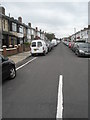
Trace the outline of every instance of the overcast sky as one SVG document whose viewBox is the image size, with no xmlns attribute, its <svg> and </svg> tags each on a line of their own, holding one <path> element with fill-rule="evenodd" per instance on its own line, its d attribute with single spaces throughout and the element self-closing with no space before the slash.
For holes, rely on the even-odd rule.
<svg viewBox="0 0 90 120">
<path fill-rule="evenodd" d="M 60 38 L 68 36 L 74 33 L 74 28 L 76 28 L 76 31 L 83 29 L 85 27 L 87 27 L 88 23 L 88 2 L 3 2 L 2 5 L 3 6 L 6 8 L 6 14 L 7 16 L 10 12 L 11 17 L 14 17 L 16 19 L 20 16 L 22 16 L 23 20 L 23 23 L 26 23 L 31 22 L 33 28 L 38 27 L 38 28 L 43 30 L 47 32 L 55 33 L 56 37 L 58 37 Z"/>
</svg>

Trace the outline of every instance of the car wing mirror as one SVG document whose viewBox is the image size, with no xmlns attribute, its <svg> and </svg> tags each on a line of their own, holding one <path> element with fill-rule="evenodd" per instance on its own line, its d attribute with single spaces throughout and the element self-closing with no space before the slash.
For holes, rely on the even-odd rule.
<svg viewBox="0 0 90 120">
<path fill-rule="evenodd" d="M 4 57 L 2 60 L 2 62 L 7 61 L 10 59 L 8 57 Z"/>
</svg>

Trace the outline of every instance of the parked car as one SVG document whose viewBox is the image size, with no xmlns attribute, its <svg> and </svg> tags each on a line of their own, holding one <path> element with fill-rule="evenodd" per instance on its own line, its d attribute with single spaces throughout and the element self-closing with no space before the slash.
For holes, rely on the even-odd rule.
<svg viewBox="0 0 90 120">
<path fill-rule="evenodd" d="M 1 55 L 0 56 L 0 66 L 2 74 L 2 80 L 4 80 L 8 78 L 10 79 L 14 79 L 16 76 L 16 69 L 14 61 L 13 61 L 8 58 L 6 58 Z"/>
<path fill-rule="evenodd" d="M 79 43 L 85 43 L 87 41 L 83 40 L 79 40 L 71 43 L 71 48 L 74 53 L 76 49 L 76 45 Z"/>
<path fill-rule="evenodd" d="M 31 43 L 30 49 L 31 47 L 31 52 L 32 56 L 37 54 L 41 54 L 46 55 L 46 54 L 48 51 L 48 49 L 45 41 L 43 40 L 33 40 Z"/>
<path fill-rule="evenodd" d="M 74 43 L 73 44 L 72 51 L 75 52 L 77 48 L 77 46 L 79 43 L 83 43 L 81 42 L 76 42 Z"/>
<path fill-rule="evenodd" d="M 85 56 L 89 57 L 90 55 L 90 43 L 78 43 L 76 46 L 75 54 L 78 56 Z"/>
<path fill-rule="evenodd" d="M 54 46 L 54 42 L 53 44 L 51 40 L 50 43 L 51 41 L 51 47 L 53 50 Z"/>
<path fill-rule="evenodd" d="M 71 44 L 72 45 L 70 41 L 68 47 L 71 48 Z"/>
<path fill-rule="evenodd" d="M 67 46 L 69 45 L 69 41 L 65 40 L 65 41 L 62 42 Z"/>
<path fill-rule="evenodd" d="M 66 41 L 66 46 L 69 46 L 69 41 Z"/>
<path fill-rule="evenodd" d="M 57 44 L 61 43 L 60 42 L 60 40 L 57 40 Z"/>
<path fill-rule="evenodd" d="M 52 48 L 52 45 L 50 41 L 48 41 L 50 40 L 46 41 L 46 44 L 48 48 L 48 52 L 50 52 Z"/>
<path fill-rule="evenodd" d="M 57 40 L 56 39 L 52 39 L 51 43 L 55 46 L 57 46 Z"/>
</svg>

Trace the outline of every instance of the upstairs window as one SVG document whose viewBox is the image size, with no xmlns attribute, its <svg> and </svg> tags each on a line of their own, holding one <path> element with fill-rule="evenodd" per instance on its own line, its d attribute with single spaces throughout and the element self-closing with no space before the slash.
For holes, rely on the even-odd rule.
<svg viewBox="0 0 90 120">
<path fill-rule="evenodd" d="M 12 23 L 12 31 L 16 32 L 17 31 L 17 27 L 16 23 Z"/>
<path fill-rule="evenodd" d="M 23 33 L 23 27 L 21 26 L 19 26 L 19 33 Z"/>
<path fill-rule="evenodd" d="M 4 30 L 5 28 L 5 19 L 4 21 Z"/>
</svg>

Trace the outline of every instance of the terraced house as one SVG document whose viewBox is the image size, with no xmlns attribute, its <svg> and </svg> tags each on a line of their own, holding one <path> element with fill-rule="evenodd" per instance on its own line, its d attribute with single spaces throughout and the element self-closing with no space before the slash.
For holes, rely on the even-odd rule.
<svg viewBox="0 0 90 120">
<path fill-rule="evenodd" d="M 89 35 L 90 37 L 90 26 L 87 27 L 89 28 L 85 28 L 81 30 L 70 36 L 71 41 L 72 41 L 83 39 L 87 41 L 85 42 L 90 42 Z"/>
<path fill-rule="evenodd" d="M 5 9 L 4 7 L 0 7 L 0 16 L 1 14 L 0 21 L 1 21 L 0 24 L 1 22 L 0 26 L 2 33 L 2 46 L 6 46 L 8 48 L 13 48 L 17 45 L 22 45 L 27 42 L 29 42 L 30 44 L 31 40 L 36 39 L 46 39 L 45 34 L 45 33 L 40 30 L 38 30 L 38 27 L 34 28 L 31 27 L 31 23 L 27 23 L 29 24 L 27 25 L 22 22 L 22 17 L 18 17 L 18 20 L 14 19 L 14 17 L 11 17 L 9 13 L 9 16 L 6 16 L 5 13 Z"/>
</svg>

